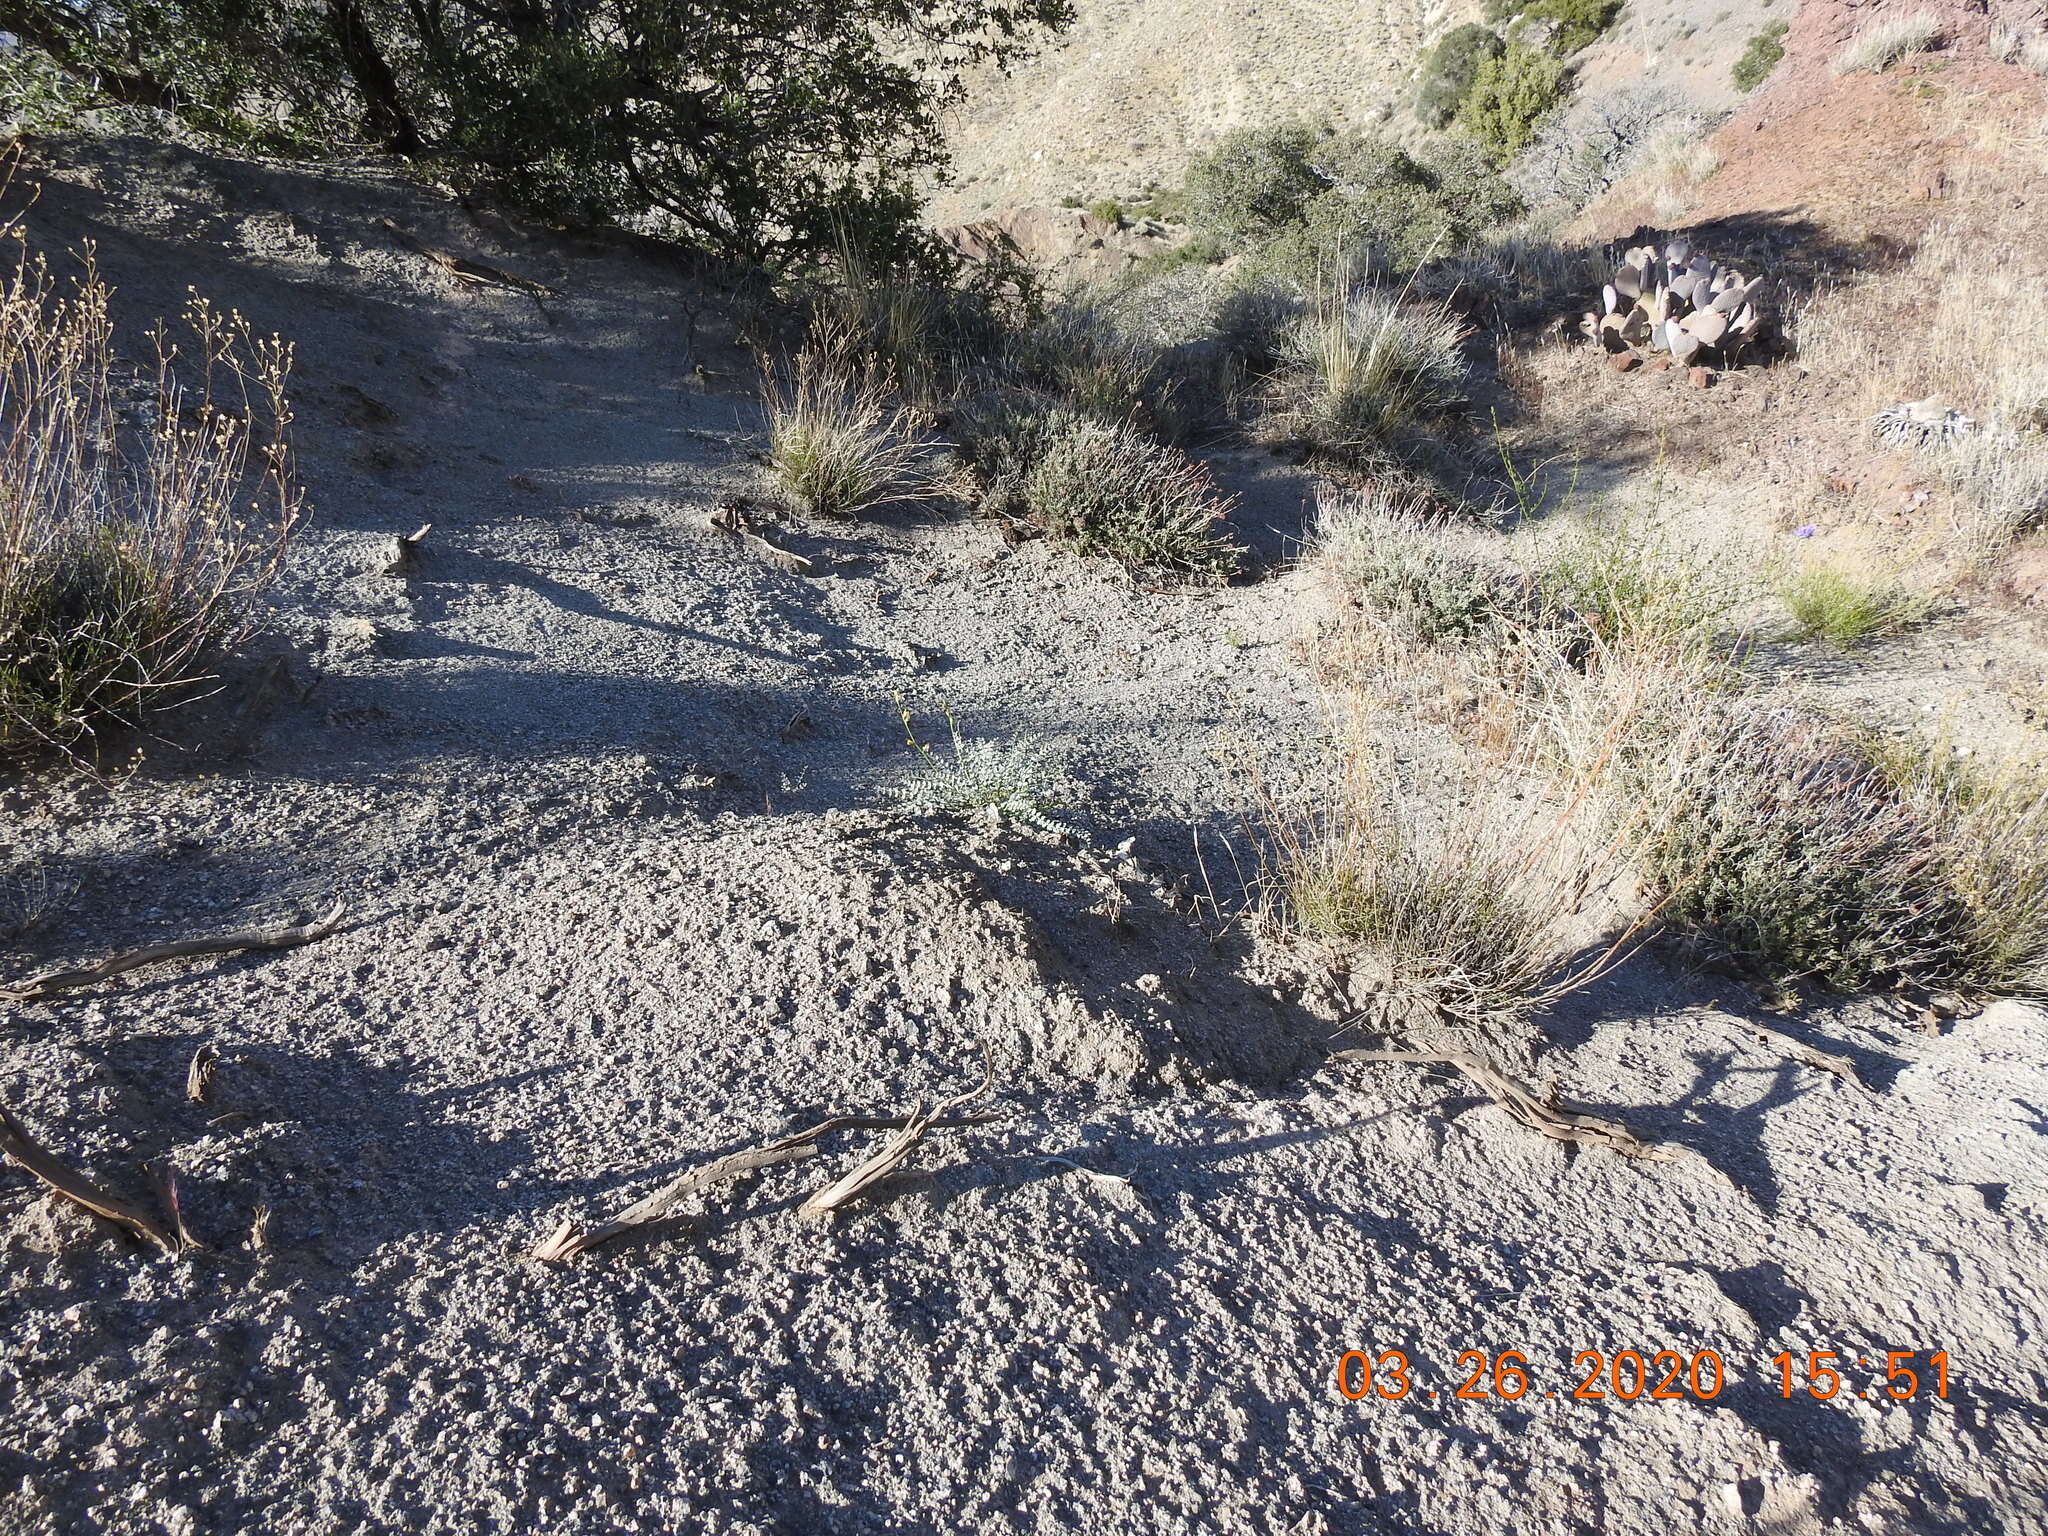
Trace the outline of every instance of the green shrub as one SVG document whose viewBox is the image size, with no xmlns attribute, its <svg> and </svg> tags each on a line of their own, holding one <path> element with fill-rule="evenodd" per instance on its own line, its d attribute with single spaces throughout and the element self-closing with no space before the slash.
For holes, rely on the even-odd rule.
<svg viewBox="0 0 2048 1536">
<path fill-rule="evenodd" d="M 1062 410 L 1038 429 L 1039 453 L 1018 484 L 1019 498 L 1027 516 L 1053 538 L 1084 555 L 1105 553 L 1131 567 L 1225 577 L 1237 569 L 1242 553 L 1220 528 L 1230 504 L 1211 484 L 1205 469 L 1179 452 L 1153 442 L 1127 424 L 1109 423 Z"/>
<path fill-rule="evenodd" d="M 1451 30 L 1439 41 L 1426 63 L 1416 97 L 1416 114 L 1428 127 L 1443 128 L 1450 122 L 1471 86 L 1480 60 L 1499 57 L 1506 49 L 1500 37 L 1486 26 L 1469 22 Z"/>
<path fill-rule="evenodd" d="M 1442 138 L 1410 153 L 1388 140 L 1364 136 L 1341 145 L 1323 164 L 1336 184 L 1305 204 L 1295 223 L 1279 233 L 1260 252 L 1260 263 L 1273 273 L 1311 289 L 1350 269 L 1365 267 L 1408 272 L 1430 258 L 1450 255 L 1512 220 L 1523 210 L 1519 196 L 1493 169 L 1477 146 L 1461 138 Z"/>
<path fill-rule="evenodd" d="M 1395 625 L 1403 637 L 1426 644 L 1472 640 L 1488 634 L 1508 620 L 1528 617 L 1531 606 L 1529 584 L 1499 557 L 1476 529 L 1449 523 L 1419 495 L 1376 484 L 1345 496 L 1326 497 L 1319 506 L 1316 547 L 1321 569 L 1341 599 Z"/>
<path fill-rule="evenodd" d="M 1086 210 L 1089 214 L 1114 226 L 1121 226 L 1125 216 L 1124 210 L 1120 202 L 1113 198 L 1102 198 L 1089 203 Z"/>
<path fill-rule="evenodd" d="M 1745 92 L 1753 91 L 1765 81 L 1784 57 L 1783 40 L 1788 30 L 1788 23 L 1776 22 L 1766 26 L 1750 38 L 1744 52 L 1731 69 L 1731 79 L 1738 89 Z"/>
<path fill-rule="evenodd" d="M 1845 650 L 1864 642 L 1896 634 L 1927 618 L 1937 605 L 1936 596 L 1904 585 L 1897 573 L 1879 570 L 1865 571 L 1827 563 L 1810 563 L 1798 569 L 1780 584 L 1780 594 L 1801 633 Z"/>
<path fill-rule="evenodd" d="M 1333 136 L 1327 130 L 1304 122 L 1289 122 L 1262 128 L 1239 129 L 1225 135 L 1211 151 L 1195 160 L 1185 175 L 1180 200 L 1186 220 L 1195 227 L 1238 246 L 1267 239 L 1297 221 L 1308 204 L 1326 188 L 1328 180 L 1315 169 L 1318 157 L 1326 152 Z"/>
<path fill-rule="evenodd" d="M 1549 45 L 1552 52 L 1561 57 L 1577 52 L 1590 45 L 1610 26 L 1621 8 L 1622 0 L 1535 0 L 1522 12 L 1528 20 L 1553 22 L 1556 28 Z"/>
<path fill-rule="evenodd" d="M 1500 58 L 1482 60 L 1476 72 L 1473 86 L 1459 110 L 1458 120 L 1485 148 L 1496 164 L 1504 164 L 1530 142 L 1542 120 L 1562 102 L 1567 89 L 1564 65 L 1552 55 L 1512 44 Z"/>
</svg>

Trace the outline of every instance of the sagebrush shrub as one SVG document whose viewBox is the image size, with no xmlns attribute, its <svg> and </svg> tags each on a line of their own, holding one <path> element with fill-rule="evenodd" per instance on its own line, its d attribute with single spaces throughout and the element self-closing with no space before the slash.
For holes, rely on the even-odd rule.
<svg viewBox="0 0 2048 1536">
<path fill-rule="evenodd" d="M 1129 566 L 1208 576 L 1227 576 L 1237 569 L 1242 555 L 1224 526 L 1230 503 L 1212 484 L 1205 468 L 1178 451 L 1151 440 L 1127 424 L 1109 423 L 1062 409 L 1041 428 L 1036 455 L 1018 482 L 1018 496 L 1027 516 L 1052 537 L 1082 554 L 1106 554 Z"/>
</svg>

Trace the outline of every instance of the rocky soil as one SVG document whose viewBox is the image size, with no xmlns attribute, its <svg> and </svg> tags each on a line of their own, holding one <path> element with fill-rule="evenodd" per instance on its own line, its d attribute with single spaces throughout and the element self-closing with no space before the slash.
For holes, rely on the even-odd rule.
<svg viewBox="0 0 2048 1536">
<path fill-rule="evenodd" d="M 317 508 L 259 653 L 130 774 L 21 783 L 7 797 L 6 842 L 63 897 L 9 958 L 17 971 L 345 903 L 349 927 L 306 948 L 185 963 L 9 1010 L 0 1040 L 5 1100 L 63 1157 L 141 1198 L 145 1159 L 172 1163 L 203 1253 L 159 1259 L 7 1168 L 0 1183 L 0 1526 L 30 1532 L 1289 1532 L 2040 1531 L 2048 1468 L 2041 1243 L 2048 1234 L 2048 1015 L 2011 1003 L 1936 1028 L 1864 1000 L 1768 1024 L 1855 1063 L 1865 1090 L 1789 1059 L 1743 991 L 1641 957 L 1559 1011 L 1527 1076 L 1682 1153 L 1652 1164 L 1545 1142 L 1448 1074 L 1326 1059 L 1348 1034 L 1326 989 L 1232 922 L 1249 857 L 1233 760 L 1252 749 L 1279 783 L 1316 769 L 1323 713 L 1296 646 L 1316 599 L 1290 560 L 1313 486 L 1255 454 L 1218 459 L 1260 569 L 1237 587 L 1158 590 L 933 506 L 774 530 L 817 569 L 790 575 L 707 523 L 723 501 L 763 496 L 750 365 L 690 278 L 634 249 L 532 236 L 360 167 L 275 168 L 124 142 L 46 149 L 31 235 L 52 251 L 92 239 L 133 320 L 168 311 L 191 282 L 298 340 L 302 454 Z M 677 1223 L 555 1267 L 526 1255 L 558 1223 L 606 1217 L 680 1170 L 840 1113 L 895 1113 L 972 1085 L 987 1053 L 996 1081 L 986 1124 L 936 1132 L 882 1196 L 821 1227 L 794 1207 L 875 1145 L 867 1132 L 685 1208 Z M 971 736 L 1040 739 L 1064 756 L 1083 845 L 905 815 L 891 797 L 919 768 L 898 723 L 897 694 L 937 733 L 949 708 Z M 1581 1352 L 1717 1351 L 1728 1381 L 1712 1400 L 1577 1395 Z M 386 216 L 419 237 L 548 282 L 562 298 L 459 292 L 377 225 Z M 1519 1399 L 1456 1397 L 1462 1350 L 1525 1355 L 1533 1388 Z M 1336 1390 L 1340 1353 L 1405 1351 L 1413 1390 L 1354 1402 Z M 1887 1350 L 1947 1353 L 1948 1397 L 1883 1395 Z M 375 575 L 378 545 L 431 523 L 417 577 Z M 223 1053 L 210 1102 L 184 1101 L 186 1061 L 209 1040 Z M 1824 1401 L 1804 1390 L 1807 1352 L 1837 1351 L 1846 1388 Z"/>
</svg>

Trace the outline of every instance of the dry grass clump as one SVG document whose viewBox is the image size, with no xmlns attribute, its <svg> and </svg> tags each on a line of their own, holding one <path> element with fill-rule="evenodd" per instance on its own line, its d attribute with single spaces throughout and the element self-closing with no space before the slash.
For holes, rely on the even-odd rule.
<svg viewBox="0 0 2048 1536">
<path fill-rule="evenodd" d="M 1474 640 L 1531 611 L 1531 596 L 1526 582 L 1502 556 L 1502 540 L 1480 529 L 1448 519 L 1429 495 L 1386 479 L 1359 488 L 1323 496 L 1318 505 L 1316 546 L 1323 574 L 1341 603 L 1394 626 L 1401 642 L 1429 644 Z"/>
<path fill-rule="evenodd" d="M 1713 644 L 1753 594 L 1752 586 L 1726 558 L 1680 540 L 1628 511 L 1570 515 L 1533 527 L 1512 542 L 1541 598 L 1541 608 L 1551 627 L 1590 631 L 1613 647 L 1658 650 Z"/>
<path fill-rule="evenodd" d="M 1589 980 L 1615 949 L 1594 945 L 1595 960 L 1574 965 L 1597 921 L 1588 911 L 1614 872 L 1610 853 L 1584 849 L 1570 820 L 1500 791 L 1479 791 L 1433 817 L 1418 810 L 1370 767 L 1378 756 L 1358 731 L 1341 746 L 1339 784 L 1316 814 L 1300 818 L 1269 812 L 1270 852 L 1263 891 L 1266 918 L 1321 948 L 1334 968 L 1370 988 L 1395 1018 L 1439 1015 L 1498 1034 L 1512 1033 L 1560 997 Z"/>
<path fill-rule="evenodd" d="M 763 365 L 763 396 L 767 414 L 770 468 L 779 486 L 800 509 L 817 515 L 842 515 L 918 495 L 917 465 L 920 449 L 902 412 L 893 404 L 884 385 L 872 377 L 857 377 L 822 350 L 805 350 L 798 357 L 786 382 L 769 365 Z"/>
<path fill-rule="evenodd" d="M 1939 593 L 1912 585 L 1897 571 L 1813 560 L 1799 566 L 1781 581 L 1778 591 L 1800 633 L 1843 650 L 1903 632 L 1928 618 L 1939 604 Z"/>
<path fill-rule="evenodd" d="M 1938 17 L 1917 14 L 1875 21 L 1864 29 L 1838 52 L 1831 63 L 1832 72 L 1838 76 L 1863 71 L 1881 71 L 1891 65 L 1929 50 L 1942 40 L 1944 28 Z"/>
<path fill-rule="evenodd" d="M 1046 533 L 1082 554 L 1107 554 L 1131 567 L 1214 577 L 1228 576 L 1238 568 L 1242 555 L 1223 527 L 1231 502 L 1215 488 L 1204 467 L 1125 424 L 1105 422 L 1064 409 L 1053 412 L 1039 428 L 1040 446 L 1017 482 L 1017 494 L 1026 515 Z"/>
<path fill-rule="evenodd" d="M 1463 404 L 1467 397 L 1462 345 L 1468 328 L 1445 300 L 1412 304 L 1367 287 L 1344 295 L 1327 295 L 1283 337 L 1273 404 L 1276 422 L 1285 433 L 1339 459 L 1368 461 L 1383 455 L 1399 432 Z"/>
<path fill-rule="evenodd" d="M 302 507 L 288 452 L 290 347 L 278 339 L 255 337 L 239 313 L 222 314 L 194 295 L 177 345 L 161 327 L 154 335 L 154 372 L 130 370 L 116 359 L 108 291 L 87 254 L 81 276 L 60 287 L 41 260 L 20 255 L 0 290 L 0 752 L 80 751 L 107 726 L 140 726 L 150 714 L 191 698 L 213 681 L 212 663 L 246 637 L 261 591 L 274 576 Z"/>
</svg>

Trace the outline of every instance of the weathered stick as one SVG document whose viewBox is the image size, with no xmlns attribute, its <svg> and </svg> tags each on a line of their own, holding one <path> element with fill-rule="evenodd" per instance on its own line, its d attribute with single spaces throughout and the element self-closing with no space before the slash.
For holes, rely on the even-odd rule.
<svg viewBox="0 0 2048 1536">
<path fill-rule="evenodd" d="M 6 1108 L 0 1104 L 0 1151 L 57 1193 L 174 1255 L 180 1251 L 180 1238 L 147 1213 L 67 1167 L 41 1146 Z"/>
<path fill-rule="evenodd" d="M 617 1218 L 584 1232 L 568 1221 L 530 1251 L 533 1258 L 551 1262 L 566 1261 L 630 1229 L 663 1219 L 685 1198 L 724 1181 L 786 1163 L 805 1160 L 816 1155 L 816 1141 L 835 1131 L 854 1128 L 893 1129 L 906 1125 L 904 1117 L 840 1116 L 768 1145 L 735 1153 L 681 1175 L 621 1213 Z M 981 1123 L 978 1117 L 946 1121 L 950 1124 Z"/>
<path fill-rule="evenodd" d="M 557 296 L 557 291 L 543 283 L 511 273 L 495 266 L 434 247 L 404 229 L 387 216 L 378 221 L 398 242 L 430 261 L 464 286 L 497 286 L 526 294 L 536 299 Z"/>
<path fill-rule="evenodd" d="M 81 969 L 46 972 L 0 987 L 0 1001 L 19 1003 L 36 1000 L 57 991 L 84 986 L 144 966 L 175 959 L 253 949 L 279 950 L 297 947 L 328 936 L 340 927 L 343 907 L 338 904 L 323 918 L 295 926 L 241 930 L 216 938 L 169 942 L 120 953 Z"/>
<path fill-rule="evenodd" d="M 1599 1145 L 1636 1160 L 1675 1161 L 1680 1154 L 1644 1141 L 1620 1123 L 1564 1108 L 1554 1093 L 1542 1099 L 1482 1059 L 1461 1051 L 1441 1054 L 1348 1050 L 1333 1053 L 1332 1060 L 1355 1060 L 1452 1066 L 1489 1095 L 1516 1121 L 1545 1136 L 1582 1145 Z"/>
<path fill-rule="evenodd" d="M 739 501 L 728 501 L 709 516 L 708 527 L 735 537 L 770 563 L 791 574 L 810 575 L 816 571 L 816 564 L 808 558 L 775 544 L 756 530 Z"/>
<path fill-rule="evenodd" d="M 834 1183 L 812 1195 L 799 1209 L 799 1216 L 816 1220 L 828 1219 L 840 1209 L 876 1185 L 901 1165 L 925 1134 L 946 1115 L 985 1096 L 993 1085 L 993 1062 L 984 1045 L 985 1071 L 982 1083 L 964 1093 L 941 1102 L 928 1112 L 920 1107 L 880 1149 Z"/>
<path fill-rule="evenodd" d="M 1862 1080 L 1848 1057 L 1823 1052 L 1790 1036 L 1751 1021 L 1741 1021 L 1737 1027 L 1767 1045 L 1775 1047 L 1788 1057 L 1814 1069 L 1831 1074 L 1866 1094 L 1873 1092 Z"/>
<path fill-rule="evenodd" d="M 206 1102 L 211 1090 L 219 1054 L 217 1047 L 210 1041 L 201 1044 L 195 1052 L 188 1067 L 186 1086 L 186 1096 L 189 1102 L 197 1104 Z"/>
</svg>

